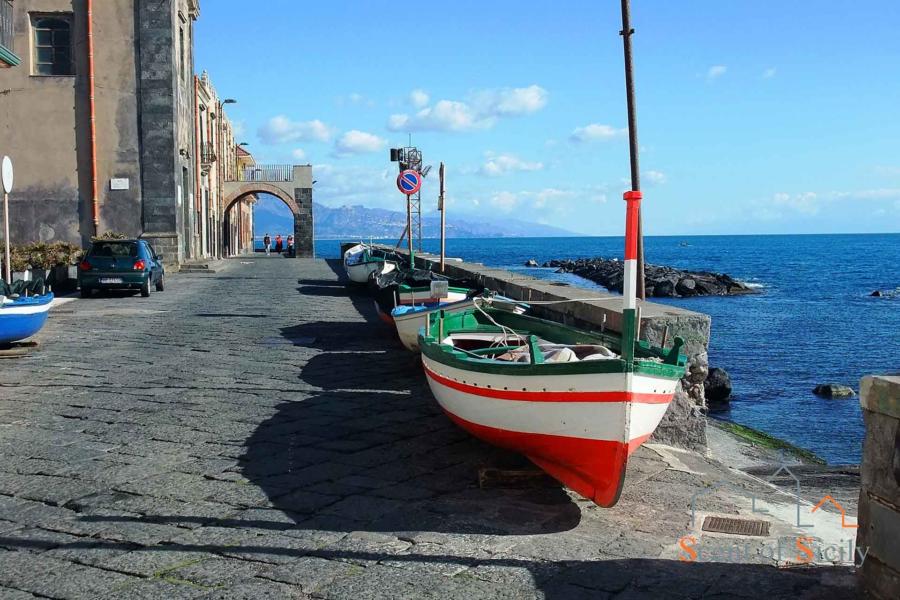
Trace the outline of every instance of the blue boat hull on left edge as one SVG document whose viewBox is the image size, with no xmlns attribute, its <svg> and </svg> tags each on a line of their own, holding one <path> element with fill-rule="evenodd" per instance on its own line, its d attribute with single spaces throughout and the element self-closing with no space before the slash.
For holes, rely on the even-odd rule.
<svg viewBox="0 0 900 600">
<path fill-rule="evenodd" d="M 47 319 L 49 310 L 54 297 L 51 292 L 41 296 L 19 298 L 14 300 L 5 299 L 0 307 L 0 345 L 5 345 L 26 339 L 36 334 L 44 325 Z"/>
</svg>

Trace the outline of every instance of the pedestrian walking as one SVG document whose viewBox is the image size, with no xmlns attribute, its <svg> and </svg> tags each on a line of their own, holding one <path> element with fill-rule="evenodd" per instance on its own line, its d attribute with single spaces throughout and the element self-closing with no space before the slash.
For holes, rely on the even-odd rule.
<svg viewBox="0 0 900 600">
<path fill-rule="evenodd" d="M 280 234 L 276 234 L 275 241 L 275 249 L 276 253 L 281 254 L 283 250 L 283 242 L 282 237 Z"/>
<path fill-rule="evenodd" d="M 287 239 L 287 248 L 288 256 L 293 257 L 295 254 L 294 243 L 294 239 L 293 235 L 289 235 Z"/>
<path fill-rule="evenodd" d="M 265 251 L 266 256 L 270 256 L 271 246 L 271 238 L 268 233 L 266 233 L 263 240 Z"/>
</svg>

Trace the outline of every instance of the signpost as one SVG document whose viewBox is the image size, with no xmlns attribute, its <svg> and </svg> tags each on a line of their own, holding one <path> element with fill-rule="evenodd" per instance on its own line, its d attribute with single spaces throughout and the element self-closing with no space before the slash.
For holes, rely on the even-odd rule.
<svg viewBox="0 0 900 600">
<path fill-rule="evenodd" d="M 441 225 L 440 266 L 441 273 L 444 273 L 445 267 L 445 229 L 446 221 L 445 217 L 446 209 L 444 197 L 444 163 L 441 161 L 439 171 L 439 193 L 438 208 L 441 214 Z"/>
<path fill-rule="evenodd" d="M 416 170 L 408 169 L 403 171 L 398 175 L 397 182 L 397 186 L 400 191 L 408 196 L 415 194 L 420 190 L 422 183 L 422 176 Z"/>
<path fill-rule="evenodd" d="M 410 268 L 415 268 L 414 255 L 414 248 L 412 230 L 412 217 L 411 196 L 415 194 L 420 190 L 422 183 L 422 176 L 418 171 L 411 169 L 407 169 L 400 172 L 397 178 L 397 186 L 400 191 L 407 196 L 407 217 L 408 245 L 410 261 Z"/>
<path fill-rule="evenodd" d="M 12 284 L 11 277 L 11 259 L 10 244 L 9 221 L 9 209 L 8 196 L 12 189 L 13 185 L 13 167 L 11 159 L 7 156 L 3 156 L 0 166 L 0 181 L 2 185 L 4 193 L 4 226 L 5 258 L 4 262 L 5 272 L 5 279 L 8 284 Z"/>
</svg>

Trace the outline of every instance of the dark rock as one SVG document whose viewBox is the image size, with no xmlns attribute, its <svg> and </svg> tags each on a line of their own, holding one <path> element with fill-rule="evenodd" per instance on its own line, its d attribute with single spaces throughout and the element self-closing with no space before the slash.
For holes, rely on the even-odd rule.
<svg viewBox="0 0 900 600">
<path fill-rule="evenodd" d="M 679 281 L 676 286 L 676 291 L 680 294 L 684 296 L 696 295 L 696 280 L 689 278 L 684 278 Z"/>
<path fill-rule="evenodd" d="M 704 385 L 704 397 L 711 403 L 719 403 L 727 401 L 731 394 L 732 390 L 732 385 L 729 374 L 723 369 L 716 367 L 709 369 Z"/>
<path fill-rule="evenodd" d="M 645 264 L 645 286 L 648 296 L 663 297 L 695 296 L 702 295 L 727 295 L 751 293 L 755 291 L 725 274 L 703 272 L 683 271 L 669 267 Z M 599 257 L 594 259 L 554 260 L 545 262 L 543 266 L 556 268 L 559 273 L 572 273 L 599 284 L 609 290 L 621 293 L 623 289 L 624 271 L 624 263 L 616 258 L 608 259 Z"/>
<path fill-rule="evenodd" d="M 882 292 L 879 290 L 874 290 L 870 295 L 874 297 L 880 297 L 882 296 Z"/>
<path fill-rule="evenodd" d="M 537 267 L 540 265 L 533 259 L 529 259 L 525 264 L 526 267 Z"/>
<path fill-rule="evenodd" d="M 676 287 L 669 280 L 665 280 L 653 285 L 653 297 L 672 297 L 676 295 Z"/>
<path fill-rule="evenodd" d="M 846 398 L 853 397 L 855 393 L 852 388 L 843 385 L 831 383 L 829 384 L 822 384 L 818 385 L 814 388 L 813 393 L 821 397 L 830 398 Z"/>
</svg>

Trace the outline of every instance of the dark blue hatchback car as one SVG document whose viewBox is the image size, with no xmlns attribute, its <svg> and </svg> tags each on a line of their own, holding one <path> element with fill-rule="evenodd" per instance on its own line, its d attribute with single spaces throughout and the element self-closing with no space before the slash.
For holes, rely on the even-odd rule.
<svg viewBox="0 0 900 600">
<path fill-rule="evenodd" d="M 156 254 L 151 245 L 146 240 L 96 240 L 92 245 L 78 269 L 78 280 L 82 297 L 91 297 L 93 290 L 126 289 L 139 289 L 143 297 L 149 296 L 151 287 L 163 292 L 165 284 L 165 274 L 161 255 Z"/>
</svg>

